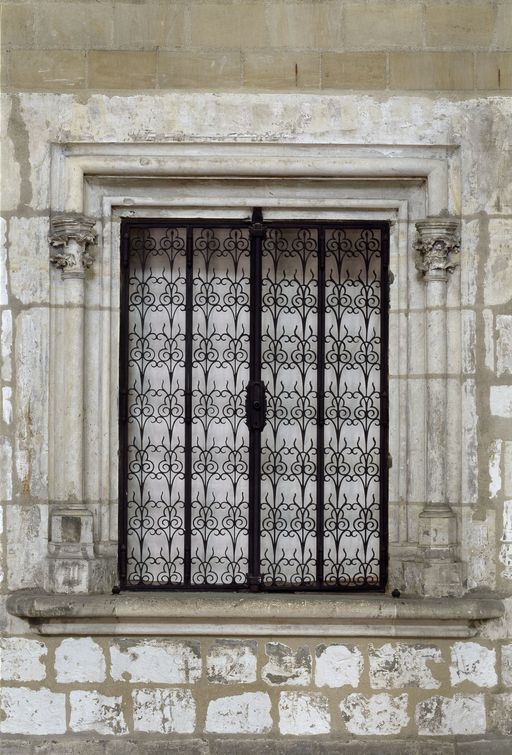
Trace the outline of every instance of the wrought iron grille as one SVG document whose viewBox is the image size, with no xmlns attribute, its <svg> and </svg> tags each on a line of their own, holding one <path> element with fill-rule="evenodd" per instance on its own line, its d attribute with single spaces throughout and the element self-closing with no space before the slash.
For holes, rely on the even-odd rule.
<svg viewBox="0 0 512 755">
<path fill-rule="evenodd" d="M 386 578 L 387 513 L 387 409 L 388 227 L 385 223 L 265 222 L 257 209 L 251 222 L 159 221 L 124 221 L 122 231 L 120 398 L 120 582 L 123 589 L 211 589 L 318 590 L 383 589 Z"/>
</svg>

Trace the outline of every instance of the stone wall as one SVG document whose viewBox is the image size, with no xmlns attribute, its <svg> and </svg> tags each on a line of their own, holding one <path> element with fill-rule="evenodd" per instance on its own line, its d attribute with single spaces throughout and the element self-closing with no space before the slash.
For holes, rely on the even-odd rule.
<svg viewBox="0 0 512 755">
<path fill-rule="evenodd" d="M 460 284 L 461 308 L 451 322 L 451 342 L 462 365 L 451 400 L 461 402 L 462 427 L 449 452 L 463 470 L 460 484 L 449 491 L 458 519 L 468 589 L 510 595 L 512 586 L 512 102 L 505 90 L 512 90 L 512 2 L 462 2 L 261 2 L 246 3 L 3 2 L 2 195 L 0 274 L 2 413 L 0 423 L 0 542 L 4 574 L 0 589 L 3 688 L 0 728 L 5 753 L 72 753 L 76 747 L 91 753 L 173 752 L 172 741 L 186 753 L 337 752 L 351 741 L 349 752 L 506 753 L 512 731 L 512 601 L 507 597 L 505 618 L 473 627 L 476 636 L 468 640 L 293 637 L 233 639 L 219 626 L 218 638 L 38 637 L 28 623 L 7 613 L 4 601 L 13 590 L 43 588 L 48 546 L 48 475 L 54 462 L 48 434 L 50 325 L 56 306 L 50 300 L 49 230 L 52 144 L 200 141 L 281 142 L 379 145 L 390 153 L 395 145 L 447 145 L 460 151 L 460 177 L 453 189 L 461 225 Z M 394 467 L 396 473 L 412 478 L 411 498 L 399 504 L 414 513 L 422 504 L 421 470 Z M 414 316 L 397 311 L 397 321 L 407 320 L 414 358 L 421 362 L 422 343 Z M 424 366 L 409 378 L 415 389 L 425 377 Z M 392 544 L 399 543 L 404 533 L 391 528 Z M 408 402 L 412 426 L 417 403 Z"/>
</svg>

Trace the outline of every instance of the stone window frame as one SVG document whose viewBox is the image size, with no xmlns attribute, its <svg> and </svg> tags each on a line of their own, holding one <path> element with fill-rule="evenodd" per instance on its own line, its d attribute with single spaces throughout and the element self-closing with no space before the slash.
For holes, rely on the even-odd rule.
<svg viewBox="0 0 512 755">
<path fill-rule="evenodd" d="M 414 635 L 443 631 L 448 636 L 469 636 L 480 619 L 501 616 L 504 607 L 494 597 L 464 597 L 465 544 L 461 542 L 463 456 L 460 270 L 459 266 L 460 154 L 455 146 L 223 143 L 53 144 L 51 166 L 51 281 L 49 429 L 49 540 L 45 588 L 50 596 L 31 593 L 12 595 L 9 604 L 14 613 L 34 621 L 42 632 L 69 631 L 113 631 L 153 633 L 147 621 L 154 614 L 156 632 L 207 631 L 228 625 L 231 633 L 247 634 L 247 622 L 266 616 L 259 633 L 373 633 Z M 388 594 L 371 596 L 263 596 L 160 595 L 110 594 L 117 581 L 117 382 L 119 317 L 118 296 L 121 218 L 220 214 L 240 217 L 255 205 L 264 207 L 268 217 L 291 217 L 298 212 L 320 219 L 373 219 L 390 221 L 390 261 L 395 280 L 391 290 L 390 335 L 390 443 L 393 459 L 390 482 L 389 586 L 412 595 L 398 600 Z M 410 343 L 413 333 L 422 340 L 424 368 L 411 368 Z M 407 500 L 414 467 L 423 483 L 423 502 Z M 415 399 L 423 409 L 423 421 L 411 423 L 406 407 Z"/>
</svg>

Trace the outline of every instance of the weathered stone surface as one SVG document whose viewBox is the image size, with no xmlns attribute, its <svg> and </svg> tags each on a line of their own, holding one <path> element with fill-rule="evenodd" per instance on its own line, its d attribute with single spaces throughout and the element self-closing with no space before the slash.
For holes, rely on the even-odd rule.
<svg viewBox="0 0 512 755">
<path fill-rule="evenodd" d="M 2 716 L 0 723 L 0 732 L 10 734 L 43 735 L 65 733 L 66 727 L 65 694 L 55 693 L 47 689 L 34 690 L 23 687 L 10 688 L 4 687 L 0 692 L 0 709 Z"/>
<path fill-rule="evenodd" d="M 243 84 L 245 88 L 268 89 L 282 89 L 293 88 L 310 89 L 319 88 L 320 82 L 320 54 L 300 51 L 296 53 L 282 52 L 256 52 L 248 51 L 244 57 L 243 66 Z"/>
<path fill-rule="evenodd" d="M 453 645 L 451 652 L 450 679 L 453 686 L 468 681 L 480 687 L 490 687 L 497 684 L 497 677 L 495 668 L 496 662 L 496 651 L 474 642 L 458 642 Z"/>
<path fill-rule="evenodd" d="M 463 695 L 457 694 L 450 698 L 439 695 L 420 702 L 416 707 L 416 724 L 419 735 L 474 735 L 483 733 L 486 728 L 486 717 L 485 704 L 483 695 Z"/>
<path fill-rule="evenodd" d="M 369 3 L 355 2 L 346 3 L 343 26 L 345 49 L 365 49 L 374 50 L 385 49 L 410 48 L 417 49 L 422 47 L 422 11 L 421 4 L 417 2 L 411 2 L 407 3 L 395 2 L 383 4 L 375 1 Z"/>
<path fill-rule="evenodd" d="M 427 45 L 438 47 L 448 47 L 452 49 L 468 49 L 475 46 L 485 47 L 490 44 L 494 27 L 494 9 L 485 4 L 453 3 L 441 3 L 431 2 L 426 5 L 425 28 Z"/>
<path fill-rule="evenodd" d="M 55 659 L 56 681 L 62 683 L 85 682 L 101 682 L 105 680 L 106 672 L 106 665 L 103 651 L 100 645 L 90 638 L 69 638 L 62 641 L 55 651 Z"/>
<path fill-rule="evenodd" d="M 226 684 L 249 683 L 256 681 L 257 669 L 257 645 L 256 641 L 247 642 L 243 641 L 225 639 L 227 640 L 217 640 L 208 648 L 207 661 L 207 668 L 208 682 Z"/>
<path fill-rule="evenodd" d="M 158 73 L 158 83 L 160 88 L 184 88 L 207 89 L 240 88 L 242 81 L 242 64 L 240 52 L 224 51 L 192 52 L 183 50 L 168 52 L 161 52 L 159 56 Z"/>
<path fill-rule="evenodd" d="M 491 413 L 493 416 L 505 418 L 512 418 L 512 386 L 504 385 L 498 385 L 490 387 L 490 405 Z"/>
<path fill-rule="evenodd" d="M 230 734 L 237 733 L 263 733 L 268 731 L 272 728 L 271 703 L 268 694 L 261 692 L 252 692 L 239 695 L 218 698 L 209 702 L 207 712 L 205 728 L 205 732 Z"/>
<path fill-rule="evenodd" d="M 441 652 L 438 647 L 418 644 L 414 645 L 401 643 L 399 644 L 386 644 L 379 648 L 371 646 L 369 652 L 370 676 L 370 683 L 373 688 L 385 688 L 389 689 L 407 687 L 417 687 L 425 689 L 432 689 L 440 687 L 441 683 L 433 674 L 427 663 L 434 663 L 438 664 L 442 662 Z"/>
<path fill-rule="evenodd" d="M 64 50 L 28 50 L 14 49 L 8 54 L 7 62 L 10 87 L 28 90 L 67 91 L 84 87 L 86 82 L 86 57 L 84 51 Z"/>
<path fill-rule="evenodd" d="M 363 656 L 360 650 L 353 646 L 339 645 L 320 645 L 316 647 L 315 676 L 315 686 L 336 688 L 348 685 L 357 689 L 364 664 Z"/>
<path fill-rule="evenodd" d="M 263 667 L 262 676 L 265 682 L 273 686 L 291 685 L 300 686 L 305 686 L 309 684 L 311 679 L 312 660 L 309 648 L 304 646 L 294 649 L 280 642 L 269 642 L 265 647 L 267 655 L 269 659 L 268 663 Z"/>
<path fill-rule="evenodd" d="M 488 90 L 508 90 L 512 89 L 512 53 L 508 52 L 501 52 L 497 53 L 481 53 L 476 56 L 475 76 L 476 78 L 475 85 L 477 89 Z"/>
<path fill-rule="evenodd" d="M 496 320 L 497 339 L 496 342 L 496 357 L 497 375 L 500 376 L 512 373 L 512 315 L 497 315 Z"/>
<path fill-rule="evenodd" d="M 502 486 L 501 473 L 501 462 L 502 440 L 494 440 L 489 447 L 489 476 L 490 480 L 489 487 L 489 492 L 490 498 L 495 498 L 500 491 Z"/>
<path fill-rule="evenodd" d="M 464 52 L 459 53 L 441 52 L 426 52 L 412 53 L 396 52 L 389 55 L 390 84 L 391 88 L 411 90 L 458 90 L 465 90 L 472 89 L 473 83 L 472 54 Z"/>
<path fill-rule="evenodd" d="M 114 680 L 126 680 L 134 682 L 179 683 L 194 683 L 200 678 L 202 669 L 199 642 L 195 641 L 188 642 L 149 640 L 137 643 L 133 643 L 128 640 L 112 641 L 110 650 L 111 658 L 111 675 Z"/>
<path fill-rule="evenodd" d="M 409 723 L 409 717 L 407 712 L 408 700 L 408 694 L 402 694 L 396 697 L 383 693 L 367 697 L 361 694 L 354 693 L 347 696 L 340 704 L 340 711 L 348 731 L 353 734 L 362 735 L 382 735 L 397 734 Z"/>
<path fill-rule="evenodd" d="M 31 304 L 47 302 L 49 297 L 49 282 L 48 243 L 47 239 L 49 226 L 47 218 L 20 217 L 11 219 L 9 225 L 9 253 L 11 289 L 12 295 L 24 304 Z"/>
<path fill-rule="evenodd" d="M 501 693 L 490 696 L 489 723 L 490 728 L 502 735 L 512 737 L 512 693 Z"/>
<path fill-rule="evenodd" d="M 110 51 L 92 50 L 88 56 L 88 87 L 96 89 L 135 89 L 154 88 L 156 81 L 156 53 L 152 51 Z"/>
<path fill-rule="evenodd" d="M 47 653 L 47 646 L 40 641 L 17 637 L 0 638 L 0 679 L 7 681 L 41 681 L 46 677 L 45 657 Z"/>
<path fill-rule="evenodd" d="M 508 218 L 494 218 L 489 221 L 489 247 L 485 262 L 485 267 L 483 284 L 485 305 L 489 306 L 505 304 L 512 298 L 512 293 L 507 286 L 502 285 L 504 280 L 510 280 L 512 273 L 512 220 Z"/>
<path fill-rule="evenodd" d="M 114 3 L 114 45 L 116 49 L 147 49 L 175 47 L 180 47 L 186 44 L 185 37 L 186 7 L 178 4 L 159 3 L 143 4 Z"/>
<path fill-rule="evenodd" d="M 323 53 L 322 58 L 321 84 L 323 89 L 380 89 L 386 85 L 386 70 L 387 64 L 386 55 L 381 53 L 355 53 Z"/>
<path fill-rule="evenodd" d="M 37 46 L 41 48 L 81 49 L 109 47 L 112 43 L 113 35 L 113 8 L 106 4 L 93 4 L 85 2 L 52 2 L 36 4 L 36 19 L 35 26 Z"/>
<path fill-rule="evenodd" d="M 281 734 L 298 736 L 303 735 L 317 735 L 329 733 L 331 725 L 328 701 L 324 695 L 318 694 L 310 694 L 299 692 L 281 692 L 279 700 L 279 729 Z"/>
<path fill-rule="evenodd" d="M 512 687 L 512 644 L 508 644 L 502 645 L 501 651 L 502 663 L 502 670 L 501 681 L 505 686 Z"/>
<path fill-rule="evenodd" d="M 117 735 L 126 734 L 128 730 L 126 724 L 122 710 L 122 698 L 115 696 L 107 696 L 95 691 L 72 691 L 69 697 L 71 709 L 70 721 L 69 725 L 71 730 L 77 732 L 95 731 L 102 735 Z"/>
<path fill-rule="evenodd" d="M 331 736 L 328 740 L 324 735 L 318 739 L 306 737 L 271 739 L 240 739 L 232 740 L 224 738 L 210 742 L 210 755 L 252 755 L 256 752 L 260 755 L 453 755 L 455 751 L 455 744 L 430 739 L 421 741 L 409 739 L 380 738 L 376 740 L 354 740 L 348 741 L 344 738 Z"/>
<path fill-rule="evenodd" d="M 195 702 L 191 691 L 186 689 L 138 689 L 133 692 L 133 718 L 135 731 L 152 732 L 157 732 L 165 734 L 176 733 L 185 734 L 194 732 L 196 719 Z"/>
</svg>

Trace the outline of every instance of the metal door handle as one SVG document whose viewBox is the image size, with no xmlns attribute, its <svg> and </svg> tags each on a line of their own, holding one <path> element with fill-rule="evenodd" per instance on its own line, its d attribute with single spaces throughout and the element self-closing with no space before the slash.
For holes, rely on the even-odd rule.
<svg viewBox="0 0 512 755">
<path fill-rule="evenodd" d="M 246 421 L 250 430 L 262 430 L 266 422 L 266 391 L 265 384 L 261 381 L 249 381 L 247 386 L 246 401 Z"/>
</svg>

